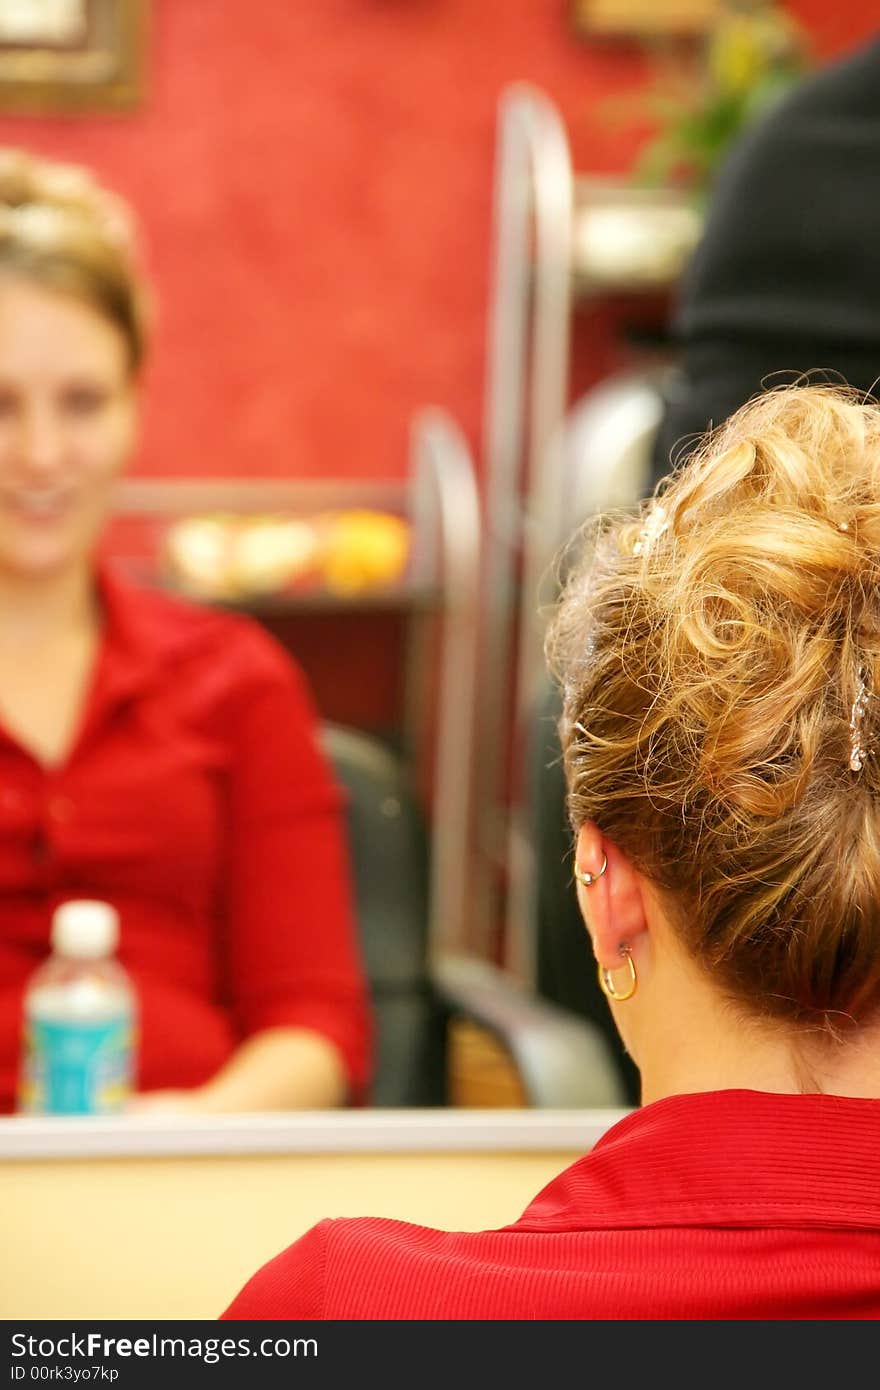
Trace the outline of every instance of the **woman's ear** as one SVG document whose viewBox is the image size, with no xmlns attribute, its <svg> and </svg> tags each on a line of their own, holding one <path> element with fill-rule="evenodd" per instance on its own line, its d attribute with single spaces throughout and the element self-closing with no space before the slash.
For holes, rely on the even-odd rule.
<svg viewBox="0 0 880 1390">
<path fill-rule="evenodd" d="M 603 837 L 595 823 L 587 822 L 580 828 L 576 845 L 576 867 L 580 872 L 593 875 L 595 880 L 587 885 L 577 880 L 579 906 L 592 941 L 593 951 L 598 964 L 612 971 L 620 966 L 622 946 L 633 947 L 640 935 L 647 930 L 641 881 L 624 854 L 611 842 Z M 603 858 L 607 866 L 602 871 Z"/>
</svg>

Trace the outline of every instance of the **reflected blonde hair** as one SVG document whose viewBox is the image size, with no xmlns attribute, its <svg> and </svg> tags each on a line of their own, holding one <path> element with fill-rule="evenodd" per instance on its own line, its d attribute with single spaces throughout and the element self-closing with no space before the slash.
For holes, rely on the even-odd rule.
<svg viewBox="0 0 880 1390">
<path fill-rule="evenodd" d="M 138 370 L 145 352 L 149 295 L 137 267 L 136 233 L 130 210 L 121 198 L 99 185 L 89 171 L 79 166 L 40 159 L 16 149 L 0 150 L 0 272 L 24 277 L 44 287 L 74 296 L 99 312 L 119 329 L 125 339 L 131 370 Z"/>
<path fill-rule="evenodd" d="M 592 820 L 663 893 L 681 941 L 732 999 L 767 1018 L 836 1029 L 865 1018 L 880 1005 L 880 407 L 844 388 L 797 386 L 769 392 L 746 405 L 704 441 L 680 472 L 664 480 L 636 518 L 600 518 L 590 526 L 551 623 L 547 653 L 563 688 L 562 742 L 573 828 Z M 855 738 L 866 752 L 859 771 L 850 767 Z"/>
</svg>

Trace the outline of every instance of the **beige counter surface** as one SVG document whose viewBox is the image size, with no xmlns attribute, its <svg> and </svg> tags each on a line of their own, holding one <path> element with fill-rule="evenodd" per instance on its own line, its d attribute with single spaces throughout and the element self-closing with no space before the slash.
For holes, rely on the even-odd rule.
<svg viewBox="0 0 880 1390">
<path fill-rule="evenodd" d="M 367 1111 L 172 1121 L 8 1119 L 0 1121 L 0 1185 L 5 1254 L 0 1264 L 0 1319 L 214 1318 L 253 1271 L 322 1217 L 375 1215 L 466 1231 L 511 1223 L 547 1181 L 591 1147 L 623 1111 L 493 1111 Z"/>
</svg>

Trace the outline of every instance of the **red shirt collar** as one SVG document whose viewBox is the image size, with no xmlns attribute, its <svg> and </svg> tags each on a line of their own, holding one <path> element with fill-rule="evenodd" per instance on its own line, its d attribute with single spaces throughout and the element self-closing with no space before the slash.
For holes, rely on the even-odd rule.
<svg viewBox="0 0 880 1390">
<path fill-rule="evenodd" d="M 173 657 L 175 634 L 168 622 L 168 599 L 132 582 L 114 564 L 102 560 L 96 567 L 95 579 L 102 615 L 102 631 L 94 670 L 85 704 L 80 730 L 68 755 L 72 756 L 111 711 L 153 684 L 169 657 Z M 0 726 L 0 740 L 18 747 L 17 740 Z"/>
<path fill-rule="evenodd" d="M 119 565 L 103 559 L 96 567 L 95 579 L 104 620 L 104 634 L 106 642 L 128 658 L 153 662 L 161 650 L 161 619 L 155 610 L 162 602 L 161 594 L 130 580 Z M 157 652 L 157 636 L 160 640 Z"/>
<path fill-rule="evenodd" d="M 100 714 L 104 713 L 108 705 L 116 705 L 153 683 L 162 666 L 170 634 L 164 631 L 155 611 L 156 598 L 149 591 L 129 581 L 118 567 L 103 560 L 96 569 L 96 583 L 103 616 L 103 631 L 93 687 L 93 705 L 100 706 Z"/>
<path fill-rule="evenodd" d="M 537 1231 L 709 1225 L 740 1226 L 850 1226 L 880 1229 L 880 1101 L 821 1095 L 781 1095 L 744 1089 L 668 1097 L 631 1113 L 605 1133 L 590 1153 L 555 1179 L 534 1200 L 512 1229 Z"/>
<path fill-rule="evenodd" d="M 109 715 L 156 683 L 181 639 L 177 626 L 170 618 L 169 601 L 167 596 L 131 581 L 116 564 L 102 559 L 96 567 L 95 580 L 102 610 L 103 626 L 97 660 L 80 732 L 71 751 L 71 756 L 102 726 Z"/>
</svg>

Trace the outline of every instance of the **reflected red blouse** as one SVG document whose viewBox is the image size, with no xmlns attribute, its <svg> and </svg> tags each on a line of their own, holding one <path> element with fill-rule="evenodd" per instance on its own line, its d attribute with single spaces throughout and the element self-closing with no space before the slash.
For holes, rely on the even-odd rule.
<svg viewBox="0 0 880 1390">
<path fill-rule="evenodd" d="M 198 1086 L 223 1064 L 243 1038 L 269 1026 L 294 1025 L 318 1031 L 339 1047 L 356 1096 L 368 1075 L 368 1011 L 355 934 L 341 823 L 341 798 L 315 740 L 316 716 L 301 675 L 286 652 L 254 621 L 132 585 L 107 567 L 99 576 L 106 623 L 91 690 L 73 749 L 63 765 L 47 770 L 0 727 L 0 1109 L 13 1108 L 20 1052 L 23 990 L 28 976 L 49 952 L 50 916 L 58 903 L 76 896 L 111 901 L 120 913 L 120 959 L 133 977 L 141 1004 L 139 1088 Z"/>
<path fill-rule="evenodd" d="M 880 1318 L 880 1101 L 734 1090 L 672 1097 L 635 1111 L 607 1131 L 590 1152 L 549 1184 L 512 1226 L 474 1233 L 446 1232 L 385 1219 L 325 1220 L 256 1273 L 221 1317 L 225 1319 L 500 1319 L 707 1320 L 874 1319 Z"/>
</svg>

